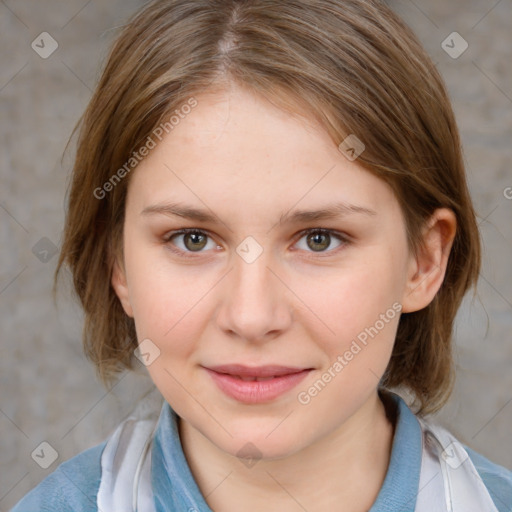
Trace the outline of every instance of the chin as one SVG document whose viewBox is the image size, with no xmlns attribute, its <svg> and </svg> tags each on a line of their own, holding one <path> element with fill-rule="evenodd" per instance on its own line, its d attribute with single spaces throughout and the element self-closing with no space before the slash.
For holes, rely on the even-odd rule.
<svg viewBox="0 0 512 512">
<path fill-rule="evenodd" d="M 278 434 L 277 429 L 272 432 L 276 425 L 274 421 L 272 427 L 258 430 L 249 428 L 245 429 L 240 435 L 233 434 L 233 438 L 226 439 L 225 436 L 220 445 L 212 439 L 219 448 L 235 457 L 242 459 L 246 459 L 248 467 L 259 460 L 275 460 L 289 457 L 303 448 L 304 438 L 298 434 L 295 436 L 284 430 Z"/>
</svg>

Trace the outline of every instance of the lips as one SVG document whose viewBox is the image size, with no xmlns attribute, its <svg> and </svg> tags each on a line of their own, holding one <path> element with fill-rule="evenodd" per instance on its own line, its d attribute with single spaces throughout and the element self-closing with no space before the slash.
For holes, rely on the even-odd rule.
<svg viewBox="0 0 512 512">
<path fill-rule="evenodd" d="M 285 394 L 296 386 L 308 375 L 312 368 L 289 367 L 274 365 L 255 367 L 251 367 L 235 364 L 208 367 L 204 367 L 219 389 L 226 395 L 233 399 L 246 404 L 253 404 L 270 402 Z"/>
<path fill-rule="evenodd" d="M 225 364 L 227 365 L 211 366 L 208 368 L 219 373 L 228 374 L 235 377 L 239 377 L 243 380 L 267 380 L 270 378 L 302 372 L 304 370 L 309 369 L 304 367 L 289 367 L 277 365 L 268 365 L 256 367 L 250 367 L 238 364 Z"/>
</svg>

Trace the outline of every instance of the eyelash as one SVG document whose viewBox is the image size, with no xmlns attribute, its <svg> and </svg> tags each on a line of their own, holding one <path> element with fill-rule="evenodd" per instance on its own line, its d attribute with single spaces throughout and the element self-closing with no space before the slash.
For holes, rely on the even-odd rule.
<svg viewBox="0 0 512 512">
<path fill-rule="evenodd" d="M 316 251 L 306 251 L 322 257 L 327 257 L 323 254 L 328 253 L 327 256 L 328 256 L 341 250 L 346 246 L 352 242 L 347 235 L 334 230 L 323 228 L 310 228 L 300 232 L 296 243 L 305 236 L 314 233 L 327 234 L 336 238 L 341 242 L 341 245 L 335 249 L 331 250 L 315 252 Z M 178 249 L 171 243 L 171 239 L 177 236 L 191 233 L 205 235 L 210 238 L 213 238 L 208 232 L 197 228 L 182 228 L 182 229 L 171 232 L 164 236 L 164 241 L 168 246 L 171 251 L 187 258 L 194 258 L 199 257 L 202 251 L 198 251 L 196 256 L 193 251 L 185 251 Z"/>
</svg>

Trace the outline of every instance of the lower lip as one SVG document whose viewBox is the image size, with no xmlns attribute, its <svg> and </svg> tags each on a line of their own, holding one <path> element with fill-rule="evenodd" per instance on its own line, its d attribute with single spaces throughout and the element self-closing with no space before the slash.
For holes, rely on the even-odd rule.
<svg viewBox="0 0 512 512">
<path fill-rule="evenodd" d="M 262 381 L 244 381 L 231 375 L 221 373 L 205 368 L 221 391 L 232 398 L 244 403 L 251 404 L 267 402 L 272 400 L 292 389 L 302 381 L 311 370 L 310 369 L 295 373 L 281 376 L 268 380 Z"/>
</svg>

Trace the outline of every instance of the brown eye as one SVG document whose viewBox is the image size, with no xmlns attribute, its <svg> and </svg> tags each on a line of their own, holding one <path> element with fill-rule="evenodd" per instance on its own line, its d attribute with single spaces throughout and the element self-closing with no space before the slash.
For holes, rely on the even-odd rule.
<svg viewBox="0 0 512 512">
<path fill-rule="evenodd" d="M 313 228 L 302 232 L 302 237 L 299 242 L 306 238 L 306 242 L 301 248 L 299 243 L 299 248 L 308 252 L 323 253 L 328 253 L 328 254 L 336 252 L 336 249 L 341 248 L 349 243 L 348 237 L 331 230 L 320 228 Z M 331 247 L 334 239 L 339 243 L 335 246 Z"/>
<path fill-rule="evenodd" d="M 317 232 L 312 234 L 307 235 L 308 247 L 316 251 L 318 250 L 322 251 L 329 247 L 330 243 L 330 235 L 326 233 L 321 233 Z"/>
<path fill-rule="evenodd" d="M 206 252 L 205 248 L 210 240 L 211 248 L 218 247 L 207 233 L 200 230 L 189 228 L 185 228 L 171 233 L 169 233 L 164 239 L 165 241 L 173 251 L 182 254 L 187 255 L 191 253 L 195 253 Z"/>
<path fill-rule="evenodd" d="M 197 232 L 187 233 L 183 235 L 184 244 L 189 250 L 194 251 L 203 249 L 206 244 L 207 236 L 201 233 Z"/>
</svg>

